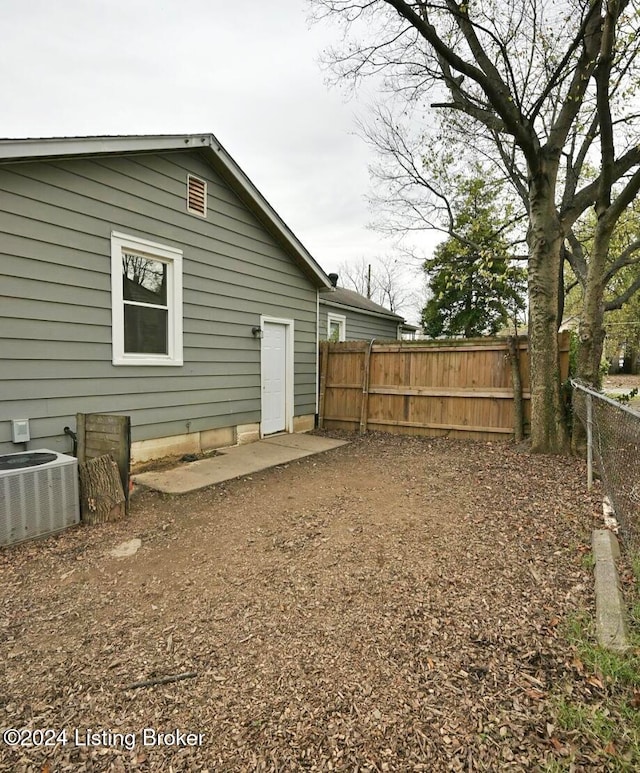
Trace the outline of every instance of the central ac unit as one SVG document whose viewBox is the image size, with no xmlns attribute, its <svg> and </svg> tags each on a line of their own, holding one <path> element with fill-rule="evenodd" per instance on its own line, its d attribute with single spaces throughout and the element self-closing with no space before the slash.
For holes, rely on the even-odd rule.
<svg viewBox="0 0 640 773">
<path fill-rule="evenodd" d="M 7 545 L 59 531 L 79 522 L 79 504 L 77 459 L 48 449 L 37 450 L 0 456 L 0 545 Z"/>
</svg>

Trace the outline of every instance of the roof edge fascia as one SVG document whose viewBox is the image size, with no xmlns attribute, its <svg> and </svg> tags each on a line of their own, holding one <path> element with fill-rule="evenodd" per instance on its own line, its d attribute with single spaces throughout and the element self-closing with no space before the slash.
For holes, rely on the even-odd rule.
<svg viewBox="0 0 640 773">
<path fill-rule="evenodd" d="M 347 304 L 332 300 L 329 300 L 323 297 L 323 294 L 320 294 L 320 304 L 337 308 L 344 309 L 358 313 L 378 317 L 383 317 L 398 322 L 404 323 L 404 318 L 392 312 L 384 313 L 357 307 Z"/>
<path fill-rule="evenodd" d="M 168 150 L 194 149 L 205 146 L 214 138 L 208 134 L 194 134 L 190 135 L 114 135 L 75 137 L 27 138 L 17 139 L 0 139 L 0 161 L 25 161 L 59 157 L 88 156 L 119 153 L 146 152 Z"/>
</svg>

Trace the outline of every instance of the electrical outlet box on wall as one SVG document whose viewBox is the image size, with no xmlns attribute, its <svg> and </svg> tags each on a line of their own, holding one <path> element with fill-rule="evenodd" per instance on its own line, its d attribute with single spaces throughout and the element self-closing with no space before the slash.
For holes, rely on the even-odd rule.
<svg viewBox="0 0 640 773">
<path fill-rule="evenodd" d="M 25 443 L 30 440 L 29 419 L 14 419 L 11 421 L 12 427 L 12 443 Z"/>
</svg>

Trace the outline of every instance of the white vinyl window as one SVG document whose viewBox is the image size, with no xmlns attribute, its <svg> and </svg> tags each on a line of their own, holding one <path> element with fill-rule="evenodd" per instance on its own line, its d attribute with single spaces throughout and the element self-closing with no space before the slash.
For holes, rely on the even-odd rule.
<svg viewBox="0 0 640 773">
<path fill-rule="evenodd" d="M 182 365 L 182 251 L 133 236 L 112 232 L 111 241 L 112 331 L 113 350 L 112 361 L 114 365 Z"/>
<path fill-rule="evenodd" d="M 329 341 L 338 342 L 343 342 L 346 338 L 346 320 L 345 316 L 332 313 L 328 313 L 327 320 L 327 337 Z"/>
</svg>

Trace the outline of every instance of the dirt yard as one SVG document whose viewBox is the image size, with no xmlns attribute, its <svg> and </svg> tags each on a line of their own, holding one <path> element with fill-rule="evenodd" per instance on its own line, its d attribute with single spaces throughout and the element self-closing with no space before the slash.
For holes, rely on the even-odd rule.
<svg viewBox="0 0 640 773">
<path fill-rule="evenodd" d="M 640 388 L 640 376 L 636 375 L 617 374 L 615 375 L 609 375 L 604 378 L 603 383 L 603 388 L 605 391 L 610 388 L 622 388 L 630 391 L 635 388 Z"/>
<path fill-rule="evenodd" d="M 531 456 L 509 445 L 371 435 L 328 453 L 183 497 L 166 497 L 150 492 L 137 495 L 127 522 L 70 531 L 61 536 L 0 551 L 0 728 L 52 729 L 56 746 L 19 748 L 0 743 L 1 771 L 361 771 L 528 770 L 554 765 L 572 753 L 580 765 L 601 771 L 599 752 L 555 725 L 554 700 L 565 690 L 599 698 L 598 680 L 590 680 L 562 634 L 574 615 L 593 608 L 591 571 L 585 558 L 592 527 L 599 521 L 598 493 L 586 495 L 584 466 L 573 459 Z M 143 543 L 137 555 L 111 558 L 110 549 L 137 536 Z M 181 681 L 131 688 L 132 683 L 186 674 Z M 171 733 L 158 746 L 159 733 Z"/>
<path fill-rule="evenodd" d="M 620 374 L 607 376 L 604 380 L 602 388 L 605 394 L 613 396 L 622 394 L 630 396 L 627 404 L 636 410 L 640 410 L 640 395 L 637 394 L 631 398 L 630 394 L 633 390 L 640 390 L 640 375 L 633 375 Z"/>
</svg>

